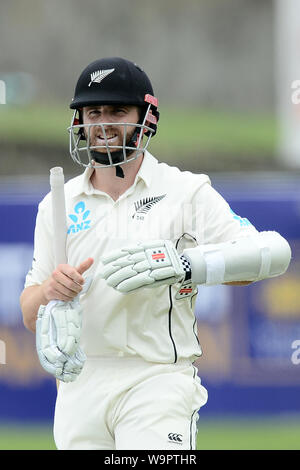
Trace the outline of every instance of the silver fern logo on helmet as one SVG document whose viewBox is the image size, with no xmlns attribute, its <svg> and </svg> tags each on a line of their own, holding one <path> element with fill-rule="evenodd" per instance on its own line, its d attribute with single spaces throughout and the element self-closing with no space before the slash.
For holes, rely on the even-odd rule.
<svg viewBox="0 0 300 470">
<path fill-rule="evenodd" d="M 87 85 L 90 87 L 92 83 L 101 83 L 101 81 L 113 72 L 114 72 L 115 69 L 113 68 L 114 69 L 103 70 L 99 70 L 92 73 L 91 74 L 90 76 L 91 80 L 89 84 Z"/>
</svg>

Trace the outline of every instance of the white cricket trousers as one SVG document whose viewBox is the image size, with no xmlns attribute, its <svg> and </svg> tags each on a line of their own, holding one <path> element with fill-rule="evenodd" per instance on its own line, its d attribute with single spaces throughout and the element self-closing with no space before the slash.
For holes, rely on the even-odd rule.
<svg viewBox="0 0 300 470">
<path fill-rule="evenodd" d="M 54 423 L 54 438 L 58 450 L 184 450 L 196 448 L 196 439 L 198 411 L 207 401 L 207 390 L 202 386 L 195 367 L 186 361 L 175 364 L 159 364 L 147 362 L 140 358 L 124 358 L 88 358 L 79 377 L 72 383 L 60 382 L 56 404 Z"/>
</svg>

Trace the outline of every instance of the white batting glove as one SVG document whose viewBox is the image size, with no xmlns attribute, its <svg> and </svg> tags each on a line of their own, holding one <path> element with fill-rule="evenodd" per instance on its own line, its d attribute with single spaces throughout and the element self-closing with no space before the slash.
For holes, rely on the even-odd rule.
<svg viewBox="0 0 300 470">
<path fill-rule="evenodd" d="M 87 292 L 92 282 L 92 278 L 88 277 L 80 294 L 71 301 L 67 302 L 56 300 L 51 301 L 45 306 L 40 306 L 37 317 L 36 326 L 36 347 L 39 359 L 42 366 L 47 372 L 53 375 L 58 379 L 67 382 L 74 381 L 80 373 L 83 367 L 86 357 L 84 353 L 79 346 L 81 332 L 83 312 L 79 300 L 79 296 Z"/>
<path fill-rule="evenodd" d="M 178 253 L 173 243 L 168 240 L 156 240 L 158 241 L 140 242 L 135 245 L 116 250 L 108 254 L 101 258 L 104 266 L 99 274 L 101 278 L 105 279 L 108 285 L 123 293 L 127 293 L 142 287 L 157 287 L 163 285 L 171 285 L 185 280 L 186 274 L 185 263 Z"/>
<path fill-rule="evenodd" d="M 58 379 L 67 382 L 74 381 L 80 373 L 85 361 L 85 355 L 79 346 L 82 318 L 82 310 L 78 298 L 76 298 L 69 302 L 57 301 L 50 301 L 47 306 L 40 306 L 38 313 L 36 324 L 36 347 L 39 359 L 42 366 L 47 372 L 53 375 Z"/>
</svg>

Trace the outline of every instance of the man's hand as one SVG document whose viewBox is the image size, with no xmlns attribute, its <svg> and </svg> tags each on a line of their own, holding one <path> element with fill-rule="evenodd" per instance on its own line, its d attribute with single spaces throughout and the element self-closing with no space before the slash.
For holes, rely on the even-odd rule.
<svg viewBox="0 0 300 470">
<path fill-rule="evenodd" d="M 43 283 L 42 287 L 43 295 L 46 301 L 45 304 L 52 300 L 70 301 L 79 294 L 82 290 L 84 282 L 85 282 L 82 274 L 90 268 L 94 261 L 92 258 L 88 258 L 80 264 L 77 268 L 66 264 L 59 264 L 48 280 Z"/>
<path fill-rule="evenodd" d="M 106 280 L 108 285 L 123 293 L 126 293 L 142 287 L 157 287 L 161 285 L 170 285 L 185 280 L 185 270 L 183 261 L 178 254 L 174 244 L 168 240 L 159 240 L 141 243 L 114 251 L 101 258 L 104 265 L 99 275 Z"/>
</svg>

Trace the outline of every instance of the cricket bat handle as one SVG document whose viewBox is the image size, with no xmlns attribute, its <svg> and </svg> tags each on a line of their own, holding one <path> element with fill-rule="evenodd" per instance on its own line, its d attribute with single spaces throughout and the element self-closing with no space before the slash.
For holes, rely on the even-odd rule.
<svg viewBox="0 0 300 470">
<path fill-rule="evenodd" d="M 50 169 L 50 183 L 52 199 L 52 209 L 53 231 L 54 254 L 55 258 L 55 267 L 59 264 L 63 264 L 67 263 L 66 246 L 67 227 L 65 202 L 64 183 L 64 175 L 62 167 L 54 167 Z"/>
</svg>

